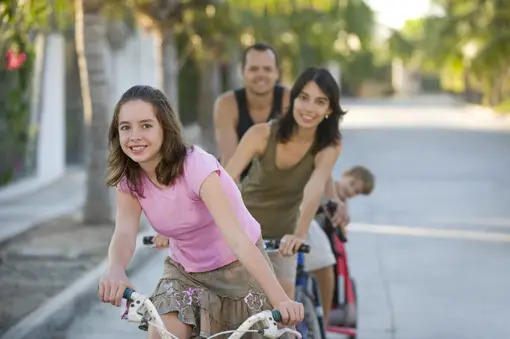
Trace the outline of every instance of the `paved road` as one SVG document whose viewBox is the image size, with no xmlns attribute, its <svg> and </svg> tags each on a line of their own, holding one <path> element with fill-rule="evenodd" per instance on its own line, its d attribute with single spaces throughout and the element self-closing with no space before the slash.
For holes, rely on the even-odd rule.
<svg viewBox="0 0 510 339">
<path fill-rule="evenodd" d="M 508 262 L 510 251 L 510 124 L 500 119 L 486 117 L 479 110 L 458 105 L 442 96 L 407 100 L 345 102 L 344 107 L 350 110 L 343 123 L 344 151 L 337 165 L 335 175 L 339 176 L 342 170 L 353 164 L 364 164 L 377 174 L 376 188 L 372 196 L 355 198 L 350 204 L 353 223 L 350 228 L 348 249 L 352 271 L 357 281 L 360 301 L 359 339 L 433 339 L 510 338 L 510 305 L 510 271 Z M 69 339 L 118 337 L 129 338 L 143 338 L 144 334 L 118 320 L 119 309 L 98 304 L 74 323 L 68 332 Z M 162 259 L 158 256 L 132 277 L 139 289 L 150 292 L 160 272 Z"/>
</svg>

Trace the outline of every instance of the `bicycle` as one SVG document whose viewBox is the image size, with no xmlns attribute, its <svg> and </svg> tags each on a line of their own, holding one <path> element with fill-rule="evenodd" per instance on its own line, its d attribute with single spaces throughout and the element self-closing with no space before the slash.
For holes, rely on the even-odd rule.
<svg viewBox="0 0 510 339">
<path fill-rule="evenodd" d="M 281 322 L 282 318 L 280 312 L 276 310 L 266 310 L 251 316 L 247 319 L 235 330 L 224 331 L 208 337 L 207 339 L 211 339 L 218 336 L 233 333 L 227 338 L 232 339 L 239 339 L 246 333 L 257 333 L 262 335 L 267 338 L 275 339 L 280 337 L 286 333 L 292 334 L 301 339 L 301 334 L 297 331 L 285 327 L 278 330 L 277 322 Z M 180 339 L 168 331 L 165 326 L 157 310 L 148 297 L 129 288 L 126 288 L 122 297 L 129 302 L 127 312 L 122 318 L 130 322 L 140 323 L 143 317 L 139 312 L 139 308 L 144 306 L 149 314 L 149 323 L 155 327 L 162 339 Z M 251 330 L 252 326 L 260 322 L 265 328 L 258 330 Z"/>
<path fill-rule="evenodd" d="M 332 308 L 326 330 L 326 332 L 332 332 L 347 335 L 349 339 L 356 339 L 357 331 L 358 314 L 356 286 L 354 279 L 350 276 L 347 253 L 344 245 L 348 240 L 340 228 L 334 226 L 331 221 L 331 216 L 335 213 L 337 205 L 333 202 L 329 200 L 324 206 L 320 206 L 316 215 L 316 219 L 322 227 L 330 240 L 331 245 L 336 258 L 335 269 L 337 277 L 335 284 L 335 290 Z"/>
<path fill-rule="evenodd" d="M 322 317 L 323 312 L 318 284 L 315 278 L 304 270 L 304 253 L 308 253 L 310 249 L 308 245 L 299 251 L 296 284 L 296 300 L 304 305 L 305 311 L 305 320 L 297 328 L 303 337 L 312 339 L 326 338 L 326 332 L 330 332 L 347 335 L 349 339 L 356 339 L 357 331 L 357 298 L 355 281 L 350 277 L 346 251 L 344 245 L 348 240 L 340 228 L 335 227 L 331 221 L 331 217 L 335 213 L 337 206 L 335 202 L 329 201 L 319 207 L 315 217 L 328 236 L 331 245 L 336 258 L 335 269 L 337 276 L 335 283 L 334 298 L 329 320 L 325 327 Z M 279 241 L 275 241 L 274 247 L 278 248 Z"/>
<path fill-rule="evenodd" d="M 304 320 L 296 326 L 297 329 L 301 334 L 303 338 L 312 339 L 325 339 L 326 335 L 322 318 L 323 312 L 318 283 L 314 277 L 304 270 L 304 254 L 310 252 L 310 246 L 306 244 L 302 244 L 298 250 L 297 257 L 296 291 L 295 300 L 303 304 L 305 313 Z M 266 251 L 274 251 L 278 250 L 280 244 L 280 240 L 264 240 Z"/>
</svg>

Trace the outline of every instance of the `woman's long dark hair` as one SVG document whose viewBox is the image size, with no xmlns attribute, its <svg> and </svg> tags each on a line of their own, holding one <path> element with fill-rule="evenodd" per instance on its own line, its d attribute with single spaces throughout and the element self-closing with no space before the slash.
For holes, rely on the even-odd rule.
<svg viewBox="0 0 510 339">
<path fill-rule="evenodd" d="M 315 139 L 311 149 L 313 155 L 329 145 L 335 145 L 339 143 L 341 136 L 339 129 L 339 123 L 341 119 L 346 112 L 341 109 L 340 104 L 340 90 L 335 80 L 328 70 L 322 68 L 310 67 L 300 74 L 292 87 L 290 95 L 290 105 L 287 112 L 280 119 L 277 132 L 277 140 L 283 143 L 288 142 L 298 127 L 293 114 L 294 106 L 294 101 L 299 95 L 308 82 L 314 81 L 321 90 L 328 98 L 331 111 L 327 118 L 320 122 L 315 133 Z"/>
<path fill-rule="evenodd" d="M 158 182 L 165 185 L 170 185 L 179 176 L 183 173 L 183 165 L 188 147 L 183 140 L 179 121 L 167 98 L 160 90 L 147 86 L 133 86 L 124 93 L 115 107 L 113 116 L 109 130 L 109 149 L 107 175 L 106 184 L 109 186 L 116 186 L 125 175 L 128 188 L 139 196 L 143 197 L 143 188 L 141 184 L 141 167 L 124 153 L 121 147 L 119 135 L 119 113 L 122 106 L 129 101 L 141 100 L 152 105 L 155 111 L 157 119 L 163 130 L 163 140 L 160 151 L 161 159 L 156 168 L 156 174 Z"/>
</svg>

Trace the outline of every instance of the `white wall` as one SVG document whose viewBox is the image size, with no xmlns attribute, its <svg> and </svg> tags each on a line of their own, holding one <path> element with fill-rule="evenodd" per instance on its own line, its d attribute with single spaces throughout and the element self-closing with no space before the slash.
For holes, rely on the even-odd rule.
<svg viewBox="0 0 510 339">
<path fill-rule="evenodd" d="M 111 52 L 111 64 L 112 78 L 111 86 L 112 86 L 110 99 L 112 110 L 119 99 L 126 90 L 135 85 L 149 85 L 157 88 L 157 73 L 155 59 L 155 49 L 153 36 L 147 31 L 142 30 L 133 35 L 128 38 L 122 49 Z"/>
<path fill-rule="evenodd" d="M 325 68 L 328 69 L 337 83 L 341 92 L 341 68 L 339 62 L 333 60 L 326 63 Z"/>
<path fill-rule="evenodd" d="M 44 182 L 48 182 L 61 176 L 65 170 L 65 63 L 64 50 L 65 46 L 64 37 L 59 34 L 51 34 L 46 37 L 46 46 L 44 60 L 44 69 L 41 89 L 41 122 L 40 120 L 37 148 L 37 157 L 36 166 L 38 179 Z"/>
<path fill-rule="evenodd" d="M 421 83 L 420 74 L 418 70 L 414 70 L 406 67 L 401 59 L 394 59 L 392 62 L 392 85 L 396 93 L 396 94 L 409 95 L 418 94 L 421 90 Z"/>
<path fill-rule="evenodd" d="M 65 44 L 63 36 L 56 34 L 51 34 L 46 37 L 45 55 L 37 57 L 44 57 L 43 78 L 41 82 L 40 120 L 37 144 L 36 177 L 40 183 L 46 183 L 58 178 L 64 174 L 66 168 L 65 159 L 66 125 L 65 106 Z M 131 86 L 141 84 L 157 86 L 154 39 L 149 32 L 141 31 L 129 38 L 123 49 L 111 52 L 107 61 L 107 72 L 110 83 L 109 107 L 111 112 L 122 94 Z"/>
</svg>

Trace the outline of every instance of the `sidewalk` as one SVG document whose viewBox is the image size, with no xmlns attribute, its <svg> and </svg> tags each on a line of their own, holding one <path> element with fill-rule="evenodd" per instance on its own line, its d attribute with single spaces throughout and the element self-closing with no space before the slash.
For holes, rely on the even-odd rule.
<svg viewBox="0 0 510 339">
<path fill-rule="evenodd" d="M 8 197 L 4 198 L 0 190 L 0 218 L 1 222 L 0 235 L 0 243 L 5 241 L 27 231 L 35 225 L 51 219 L 57 216 L 77 212 L 84 202 L 85 178 L 85 168 L 75 167 L 68 169 L 64 176 L 56 181 L 38 188 L 36 183 L 32 178 L 27 180 L 14 186 L 23 191 L 18 194 L 11 193 L 13 188 L 9 188 L 9 192 Z M 27 183 L 35 185 L 35 190 L 30 191 L 26 187 Z"/>
</svg>

